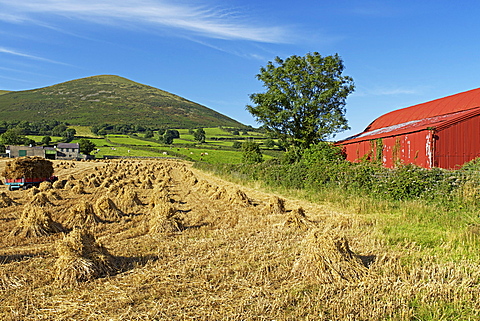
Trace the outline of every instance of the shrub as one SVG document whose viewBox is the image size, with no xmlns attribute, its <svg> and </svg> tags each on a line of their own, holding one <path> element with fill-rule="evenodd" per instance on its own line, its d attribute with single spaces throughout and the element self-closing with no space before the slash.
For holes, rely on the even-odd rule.
<svg viewBox="0 0 480 321">
<path fill-rule="evenodd" d="M 242 147 L 242 143 L 238 141 L 234 141 L 236 142 L 233 142 L 232 147 L 236 149 L 240 149 Z"/>
<path fill-rule="evenodd" d="M 338 146 L 334 146 L 334 145 L 328 142 L 321 142 L 316 144 L 309 147 L 302 152 L 302 160 L 305 164 L 310 165 L 317 163 L 324 162 L 336 162 L 345 160 L 345 155 L 342 151 L 342 147 Z"/>
<path fill-rule="evenodd" d="M 263 156 L 261 152 L 258 144 L 252 141 L 247 141 L 242 144 L 243 155 L 242 159 L 243 163 L 248 164 L 253 164 L 263 162 Z"/>
</svg>

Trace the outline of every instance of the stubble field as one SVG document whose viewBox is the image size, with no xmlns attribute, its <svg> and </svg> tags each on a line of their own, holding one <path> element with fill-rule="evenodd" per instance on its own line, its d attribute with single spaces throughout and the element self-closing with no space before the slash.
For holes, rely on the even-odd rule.
<svg viewBox="0 0 480 321">
<path fill-rule="evenodd" d="M 55 173 L 63 184 L 42 184 L 39 189 L 9 192 L 5 185 L 0 185 L 0 320 L 385 320 L 469 320 L 480 315 L 480 268 L 466 261 L 444 262 L 433 257 L 415 258 L 416 244 L 408 244 L 398 247 L 387 246 L 375 231 L 375 221 L 357 214 L 341 213 L 325 206 L 265 193 L 257 189 L 233 184 L 192 168 L 189 163 L 170 160 L 124 160 L 104 162 L 54 162 Z M 6 163 L 1 160 L 0 173 Z"/>
</svg>

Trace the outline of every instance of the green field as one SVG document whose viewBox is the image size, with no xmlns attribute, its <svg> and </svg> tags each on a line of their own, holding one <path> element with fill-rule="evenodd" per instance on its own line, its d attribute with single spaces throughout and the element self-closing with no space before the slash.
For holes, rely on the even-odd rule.
<svg viewBox="0 0 480 321">
<path fill-rule="evenodd" d="M 69 126 L 69 128 L 71 128 L 75 129 L 76 133 L 76 136 L 79 136 L 89 138 L 100 138 L 100 136 L 98 136 L 92 133 L 90 127 L 86 126 Z"/>
<path fill-rule="evenodd" d="M 37 143 L 40 143 L 45 136 L 37 135 L 26 135 L 26 137 L 33 140 Z M 52 140 L 51 145 L 61 140 L 62 138 L 63 137 L 55 136 L 49 136 Z"/>
<path fill-rule="evenodd" d="M 106 136 L 106 138 L 115 144 L 127 145 L 138 146 L 162 146 L 162 144 L 150 141 L 143 140 L 139 138 L 128 136 L 130 135 L 123 135 L 111 134 Z"/>
<path fill-rule="evenodd" d="M 102 158 L 106 156 L 141 157 L 180 157 L 195 161 L 200 161 L 214 164 L 227 163 L 242 163 L 242 153 L 241 149 L 234 149 L 232 146 L 235 140 L 212 140 L 211 137 L 226 138 L 242 138 L 242 136 L 232 134 L 220 128 L 204 128 L 207 138 L 205 143 L 198 143 L 190 133 L 188 129 L 178 129 L 181 138 L 175 139 L 173 145 L 167 145 L 163 144 L 158 141 L 158 134 L 156 134 L 155 139 L 148 140 L 143 138 L 145 134 L 141 133 L 134 135 L 108 134 L 104 138 L 94 135 L 87 126 L 69 126 L 76 130 L 76 136 L 72 143 L 77 143 L 83 138 L 87 138 L 96 145 L 96 149 L 91 154 L 98 158 Z M 265 137 L 260 134 L 251 132 L 249 136 L 256 137 L 255 141 L 261 144 Z M 29 135 L 27 137 L 34 140 L 41 145 L 41 141 L 44 136 Z M 51 145 L 55 145 L 62 140 L 62 137 L 51 136 L 52 140 Z M 266 152 L 270 155 L 264 155 L 265 160 L 272 158 L 271 150 Z M 245 140 L 237 140 L 242 143 Z"/>
</svg>

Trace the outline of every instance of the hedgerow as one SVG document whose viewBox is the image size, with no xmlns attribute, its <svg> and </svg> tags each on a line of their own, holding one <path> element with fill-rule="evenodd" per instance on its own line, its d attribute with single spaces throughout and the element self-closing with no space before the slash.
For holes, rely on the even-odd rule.
<svg viewBox="0 0 480 321">
<path fill-rule="evenodd" d="M 426 169 L 412 164 L 400 165 L 393 169 L 387 169 L 378 164 L 368 162 L 352 163 L 345 160 L 339 149 L 325 145 L 311 148 L 301 152 L 294 150 L 286 153 L 285 159 L 273 159 L 266 162 L 255 164 L 226 164 L 222 165 L 196 164 L 196 166 L 225 175 L 229 175 L 250 180 L 261 181 L 268 186 L 292 189 L 304 189 L 313 191 L 322 189 L 337 188 L 353 194 L 368 195 L 375 198 L 391 200 L 408 200 L 417 199 L 434 200 L 442 202 L 467 201 L 480 203 L 480 188 L 478 188 L 480 180 L 480 161 L 476 160 L 466 164 L 460 170 L 446 170 L 438 168 Z"/>
</svg>

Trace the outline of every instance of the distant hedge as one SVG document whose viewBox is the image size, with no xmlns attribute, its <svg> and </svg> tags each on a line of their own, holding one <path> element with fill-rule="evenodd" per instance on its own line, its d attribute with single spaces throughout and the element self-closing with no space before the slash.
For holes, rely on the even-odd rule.
<svg viewBox="0 0 480 321">
<path fill-rule="evenodd" d="M 423 199 L 450 202 L 454 201 L 480 203 L 480 168 L 479 161 L 475 160 L 466 164 L 460 170 L 426 169 L 411 164 L 407 165 L 400 165 L 394 169 L 388 169 L 370 162 L 352 163 L 338 157 L 334 159 L 315 159 L 311 154 L 306 157 L 304 152 L 300 157 L 293 161 L 285 161 L 288 155 L 282 159 L 274 159 L 258 164 L 231 164 L 215 165 L 199 163 L 194 166 L 221 174 L 248 180 L 262 181 L 265 185 L 293 189 L 304 189 L 314 191 L 321 189 L 338 188 L 349 193 L 368 195 L 375 198 L 398 200 Z"/>
</svg>

